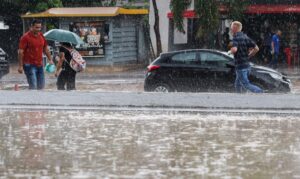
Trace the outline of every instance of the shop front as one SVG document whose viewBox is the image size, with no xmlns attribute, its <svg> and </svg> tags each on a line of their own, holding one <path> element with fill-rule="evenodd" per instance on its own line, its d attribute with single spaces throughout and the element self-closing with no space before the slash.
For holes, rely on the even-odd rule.
<svg viewBox="0 0 300 179">
<path fill-rule="evenodd" d="M 299 66 L 300 42 L 300 4 L 288 5 L 282 5 L 278 4 L 276 5 L 253 5 L 248 8 L 246 12 L 246 17 L 243 22 L 244 26 L 244 31 L 257 42 L 261 49 L 259 56 L 265 61 L 261 61 L 261 63 L 268 63 L 265 53 L 266 44 L 269 34 L 274 34 L 278 30 L 282 30 L 282 36 L 280 39 L 280 55 L 279 62 L 285 65 L 286 64 L 290 66 Z"/>
<path fill-rule="evenodd" d="M 270 61 L 270 56 L 266 49 L 269 49 L 270 44 L 266 44 L 268 36 L 272 36 L 276 30 L 281 30 L 283 35 L 282 34 L 280 45 L 281 43 L 280 57 L 279 61 L 283 64 L 287 64 L 290 66 L 300 66 L 300 3 L 293 2 L 293 4 L 286 4 L 282 1 L 270 4 L 263 4 L 263 2 L 259 1 L 261 3 L 249 5 L 246 9 L 243 22 L 243 31 L 254 40 L 255 40 L 261 49 L 256 57 L 256 62 L 267 65 Z M 195 37 L 199 24 L 197 24 L 197 13 L 193 10 L 186 10 L 183 14 L 183 25 L 186 33 L 181 33 L 176 30 L 173 20 L 173 13 L 169 12 L 167 15 L 170 24 L 169 29 L 169 41 L 168 50 L 177 50 L 189 48 L 205 47 L 208 48 L 221 49 L 225 51 L 229 50 L 229 43 L 224 43 L 225 35 L 232 39 L 232 37 L 228 30 L 233 19 L 227 19 L 228 9 L 224 6 L 220 6 L 219 11 L 221 15 L 219 29 L 217 29 L 210 34 L 209 41 L 204 44 L 196 40 Z"/>
<path fill-rule="evenodd" d="M 148 14 L 148 10 L 142 9 L 127 9 L 116 7 L 92 7 L 90 8 L 53 8 L 41 13 L 33 14 L 29 14 L 22 16 L 24 33 L 29 27 L 30 22 L 34 19 L 41 19 L 44 25 L 43 32 L 45 32 L 51 29 L 56 28 L 72 31 L 77 34 L 85 43 L 82 45 L 75 47 L 87 61 L 88 64 L 101 65 L 112 65 L 120 63 L 124 64 L 129 63 L 142 63 L 146 60 L 148 54 L 146 48 L 143 26 L 143 16 Z M 54 48 L 60 44 L 57 43 L 53 43 Z"/>
<path fill-rule="evenodd" d="M 71 22 L 69 26 L 69 30 L 79 35 L 81 39 L 86 43 L 78 48 L 77 46 L 77 50 L 82 54 L 80 55 L 85 56 L 104 57 L 104 49 L 105 43 L 109 43 L 109 27 L 104 27 L 109 25 L 105 24 L 105 21 L 92 21 L 86 22 L 80 21 L 82 22 L 74 21 L 76 22 Z"/>
</svg>

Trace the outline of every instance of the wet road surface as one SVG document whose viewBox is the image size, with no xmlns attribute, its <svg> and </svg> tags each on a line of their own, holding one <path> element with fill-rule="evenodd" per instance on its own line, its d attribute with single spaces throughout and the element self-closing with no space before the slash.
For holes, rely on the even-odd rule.
<svg viewBox="0 0 300 179">
<path fill-rule="evenodd" d="M 97 72 L 97 71 L 89 71 L 77 74 L 76 81 L 76 86 L 77 90 L 82 91 L 97 91 L 101 92 L 110 91 L 117 92 L 121 91 L 132 92 L 143 92 L 144 81 L 145 73 L 146 73 L 145 68 L 139 68 L 135 69 L 126 71 L 108 71 L 106 70 Z M 9 90 L 14 90 L 15 83 L 19 85 L 19 90 L 24 90 L 28 89 L 28 87 L 25 76 L 24 74 L 18 74 L 17 71 L 16 65 L 12 65 L 9 74 L 4 76 L 0 81 L 0 89 Z M 290 77 L 293 85 L 292 88 L 292 93 L 300 93 L 300 80 L 299 75 L 300 73 L 298 69 L 293 69 L 292 71 L 288 71 L 292 69 L 286 69 L 282 72 L 292 75 Z M 46 83 L 46 90 L 52 91 L 57 90 L 56 85 L 56 79 L 53 74 L 45 73 Z M 100 70 L 95 68 L 94 70 Z"/>
<path fill-rule="evenodd" d="M 31 110 L 1 109 L 0 114 L 0 178 L 86 178 L 90 179 L 99 178 L 300 178 L 300 116 L 298 115 L 237 114 L 210 113 L 142 110 L 137 111 L 85 110 Z"/>
</svg>

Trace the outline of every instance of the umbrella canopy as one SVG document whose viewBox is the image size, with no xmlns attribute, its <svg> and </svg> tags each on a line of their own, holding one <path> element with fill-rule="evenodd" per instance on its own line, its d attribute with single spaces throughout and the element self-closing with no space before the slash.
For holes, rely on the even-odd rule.
<svg viewBox="0 0 300 179">
<path fill-rule="evenodd" d="M 68 42 L 76 45 L 80 44 L 84 44 L 83 40 L 76 34 L 72 32 L 66 30 L 58 29 L 52 29 L 45 33 L 44 35 L 47 40 L 51 40 L 61 42 Z"/>
</svg>

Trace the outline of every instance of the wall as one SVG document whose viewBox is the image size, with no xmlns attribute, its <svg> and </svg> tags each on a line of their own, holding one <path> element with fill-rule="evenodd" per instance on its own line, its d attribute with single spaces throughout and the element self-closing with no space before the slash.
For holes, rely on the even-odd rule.
<svg viewBox="0 0 300 179">
<path fill-rule="evenodd" d="M 136 21 L 137 20 L 132 17 L 128 16 L 122 16 L 122 18 L 114 18 L 112 32 L 112 61 L 115 63 L 121 63 L 127 61 L 127 62 L 132 61 L 136 62 L 137 60 L 137 32 Z"/>
</svg>

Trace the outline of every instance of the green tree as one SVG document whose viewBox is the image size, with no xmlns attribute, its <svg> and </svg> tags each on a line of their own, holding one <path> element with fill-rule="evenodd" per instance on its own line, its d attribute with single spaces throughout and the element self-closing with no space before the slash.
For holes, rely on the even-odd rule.
<svg viewBox="0 0 300 179">
<path fill-rule="evenodd" d="M 219 5 L 216 0 L 195 0 L 195 11 L 198 17 L 197 21 L 198 21 L 199 26 L 197 32 L 197 36 L 200 40 L 201 39 L 207 40 L 206 36 L 207 37 L 218 28 L 220 18 L 218 9 Z"/>
<path fill-rule="evenodd" d="M 246 9 L 250 4 L 251 3 L 247 0 L 229 0 L 223 4 L 228 8 L 228 18 L 230 19 L 242 21 L 244 16 L 244 13 Z"/>
<path fill-rule="evenodd" d="M 171 10 L 173 14 L 173 19 L 175 26 L 176 29 L 180 32 L 185 33 L 183 26 L 183 14 L 186 9 L 190 6 L 191 2 L 191 0 L 171 0 L 170 7 Z"/>
<path fill-rule="evenodd" d="M 16 12 L 22 13 L 20 14 L 29 12 L 34 13 L 41 12 L 53 7 L 62 7 L 63 5 L 61 1 L 62 0 L 47 0 L 49 1 L 41 0 L 15 0 L 15 5 L 18 9 L 18 11 Z"/>
</svg>

